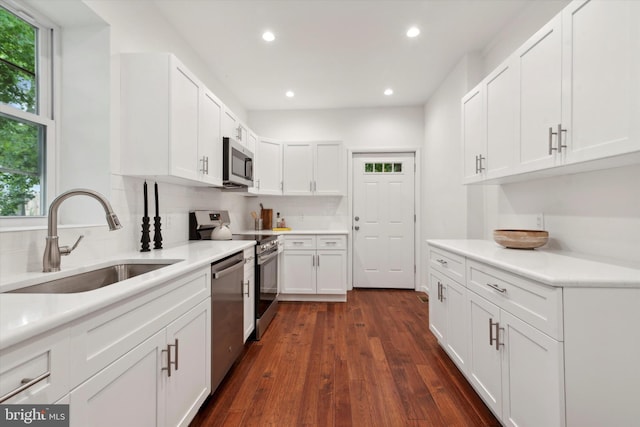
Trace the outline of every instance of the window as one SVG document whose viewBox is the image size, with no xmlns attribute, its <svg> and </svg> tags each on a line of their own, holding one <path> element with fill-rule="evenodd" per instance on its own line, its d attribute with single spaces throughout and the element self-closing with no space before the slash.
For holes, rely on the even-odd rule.
<svg viewBox="0 0 640 427">
<path fill-rule="evenodd" d="M 39 22 L 26 11 L 14 9 L 7 3 L 0 1 L 0 216 L 6 217 L 27 216 L 43 216 L 46 205 L 47 189 L 53 181 L 51 162 L 47 158 L 47 152 L 53 153 L 54 133 L 54 123 L 52 119 L 52 29 Z"/>
<path fill-rule="evenodd" d="M 392 173 L 398 174 L 402 173 L 402 163 L 364 163 L 364 169 L 365 173 L 383 173 L 387 174 Z"/>
</svg>

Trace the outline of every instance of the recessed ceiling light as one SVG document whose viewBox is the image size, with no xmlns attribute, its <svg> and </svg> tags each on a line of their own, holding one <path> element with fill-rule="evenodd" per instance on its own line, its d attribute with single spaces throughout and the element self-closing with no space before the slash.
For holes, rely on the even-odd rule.
<svg viewBox="0 0 640 427">
<path fill-rule="evenodd" d="M 389 96 L 393 94 L 394 93 L 392 89 L 391 88 L 387 88 L 386 90 L 385 88 L 384 95 Z"/>
<path fill-rule="evenodd" d="M 295 95 L 296 94 L 292 91 L 291 90 L 287 91 L 285 95 L 290 98 L 294 97 Z"/>
<path fill-rule="evenodd" d="M 268 41 L 266 42 L 271 42 L 275 40 L 275 35 L 270 31 L 265 31 L 262 36 L 263 40 Z"/>
<path fill-rule="evenodd" d="M 419 35 L 420 33 L 420 29 L 416 27 L 412 27 L 408 29 L 407 34 L 406 32 L 407 37 L 413 38 Z"/>
</svg>

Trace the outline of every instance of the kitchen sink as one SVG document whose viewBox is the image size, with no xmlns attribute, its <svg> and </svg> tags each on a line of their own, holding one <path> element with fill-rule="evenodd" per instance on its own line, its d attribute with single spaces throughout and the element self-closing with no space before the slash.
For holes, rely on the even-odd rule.
<svg viewBox="0 0 640 427">
<path fill-rule="evenodd" d="M 124 280 L 148 273 L 173 264 L 181 260 L 166 261 L 153 263 L 125 262 L 53 280 L 22 288 L 13 290 L 7 293 L 28 293 L 55 294 L 76 293 L 85 292 L 101 288 Z"/>
</svg>

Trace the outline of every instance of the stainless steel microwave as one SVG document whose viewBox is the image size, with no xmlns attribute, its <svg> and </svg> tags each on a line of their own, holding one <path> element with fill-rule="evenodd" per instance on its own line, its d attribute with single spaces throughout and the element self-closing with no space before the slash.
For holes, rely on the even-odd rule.
<svg viewBox="0 0 640 427">
<path fill-rule="evenodd" d="M 223 137 L 223 186 L 229 188 L 239 188 L 253 186 L 253 154 L 249 149 L 238 142 L 227 137 Z"/>
</svg>

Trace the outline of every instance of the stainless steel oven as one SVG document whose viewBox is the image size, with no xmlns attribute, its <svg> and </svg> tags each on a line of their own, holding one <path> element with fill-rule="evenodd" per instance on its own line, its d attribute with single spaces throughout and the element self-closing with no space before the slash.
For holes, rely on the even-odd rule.
<svg viewBox="0 0 640 427">
<path fill-rule="evenodd" d="M 256 305 L 255 310 L 256 314 L 255 339 L 260 340 L 264 332 L 275 315 L 277 311 L 278 299 L 278 241 L 276 236 L 265 236 L 259 240 L 256 249 L 256 275 L 255 279 L 256 285 Z"/>
</svg>

